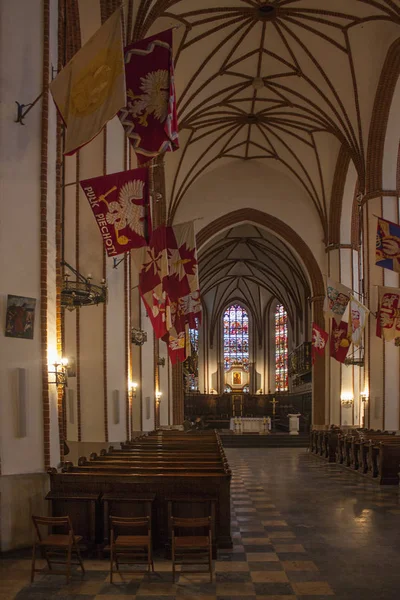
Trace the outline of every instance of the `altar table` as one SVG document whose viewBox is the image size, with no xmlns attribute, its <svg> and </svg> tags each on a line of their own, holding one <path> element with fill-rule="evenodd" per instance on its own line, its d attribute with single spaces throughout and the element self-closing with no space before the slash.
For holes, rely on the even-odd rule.
<svg viewBox="0 0 400 600">
<path fill-rule="evenodd" d="M 268 429 L 268 423 L 265 422 L 263 417 L 259 418 L 253 418 L 250 417 L 246 418 L 230 418 L 230 430 L 240 433 L 251 432 L 265 432 L 266 428 Z"/>
</svg>

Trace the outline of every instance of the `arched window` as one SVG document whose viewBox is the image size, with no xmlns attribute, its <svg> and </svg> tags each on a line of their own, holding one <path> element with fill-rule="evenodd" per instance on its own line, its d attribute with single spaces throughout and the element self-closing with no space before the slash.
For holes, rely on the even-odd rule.
<svg viewBox="0 0 400 600">
<path fill-rule="evenodd" d="M 224 364 L 225 371 L 228 371 L 232 366 L 234 362 L 242 363 L 245 370 L 247 371 L 249 367 L 249 320 L 248 313 L 245 308 L 237 304 L 231 304 L 225 311 L 223 316 Z"/>
<path fill-rule="evenodd" d="M 189 329 L 189 333 L 191 349 L 191 355 L 186 360 L 183 367 L 184 377 L 185 391 L 198 391 L 198 361 L 199 339 L 199 321 L 196 317 L 195 322 L 195 327 Z"/>
<path fill-rule="evenodd" d="M 275 313 L 275 364 L 276 368 L 275 375 L 276 391 L 288 391 L 288 328 L 287 324 L 288 322 L 287 313 L 282 304 L 278 304 Z"/>
</svg>

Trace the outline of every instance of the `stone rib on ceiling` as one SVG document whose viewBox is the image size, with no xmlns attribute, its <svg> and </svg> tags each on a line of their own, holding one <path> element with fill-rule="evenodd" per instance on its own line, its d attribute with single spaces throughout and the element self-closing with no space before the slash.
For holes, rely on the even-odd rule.
<svg viewBox="0 0 400 600">
<path fill-rule="evenodd" d="M 330 195 L 336 159 L 341 145 L 345 145 L 357 169 L 361 190 L 364 186 L 366 144 L 376 84 L 388 48 L 399 34 L 400 0 L 282 0 L 186 0 L 142 0 L 133 6 L 134 16 L 133 38 L 137 39 L 176 24 L 183 26 L 176 33 L 176 78 L 181 149 L 174 157 L 168 157 L 167 177 L 169 204 L 169 220 L 173 220 L 186 193 L 195 180 L 222 160 L 273 160 L 277 169 L 285 171 L 305 189 L 319 217 L 324 234 L 327 239 Z M 366 48 L 371 42 L 371 36 L 375 36 L 374 52 L 369 54 L 368 64 L 361 61 Z M 362 77 L 361 70 L 368 71 L 368 77 Z"/>
</svg>

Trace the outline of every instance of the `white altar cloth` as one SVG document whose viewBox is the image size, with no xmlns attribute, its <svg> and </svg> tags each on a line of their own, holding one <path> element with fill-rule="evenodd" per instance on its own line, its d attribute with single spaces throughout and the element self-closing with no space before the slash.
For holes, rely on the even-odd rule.
<svg viewBox="0 0 400 600">
<path fill-rule="evenodd" d="M 230 430 L 243 433 L 246 432 L 265 432 L 265 427 L 264 418 L 253 418 L 250 417 L 246 418 L 230 418 Z"/>
</svg>

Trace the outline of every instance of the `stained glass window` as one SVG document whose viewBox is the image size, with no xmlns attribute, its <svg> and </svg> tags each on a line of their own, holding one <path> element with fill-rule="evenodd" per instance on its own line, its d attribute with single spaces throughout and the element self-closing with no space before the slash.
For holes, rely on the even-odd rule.
<svg viewBox="0 0 400 600">
<path fill-rule="evenodd" d="M 225 371 L 228 371 L 232 366 L 234 362 L 241 363 L 247 372 L 249 368 L 249 322 L 248 313 L 245 308 L 236 304 L 231 304 L 225 311 L 223 317 L 224 363 Z"/>
<path fill-rule="evenodd" d="M 184 375 L 185 391 L 194 391 L 198 390 L 198 360 L 199 338 L 199 322 L 196 318 L 196 326 L 189 329 L 189 333 L 191 348 L 191 356 L 187 358 L 185 362 L 183 367 Z"/>
<path fill-rule="evenodd" d="M 275 313 L 275 364 L 276 368 L 275 375 L 276 391 L 288 391 L 288 322 L 287 313 L 283 305 L 278 304 Z"/>
</svg>

